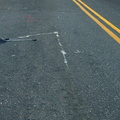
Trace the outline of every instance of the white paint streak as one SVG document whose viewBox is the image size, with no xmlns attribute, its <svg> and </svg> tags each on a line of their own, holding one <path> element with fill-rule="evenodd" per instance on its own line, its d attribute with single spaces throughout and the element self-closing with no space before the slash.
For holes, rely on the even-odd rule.
<svg viewBox="0 0 120 120">
<path fill-rule="evenodd" d="M 57 30 L 56 32 L 53 32 L 54 34 L 58 34 Z"/>
<path fill-rule="evenodd" d="M 63 50 L 61 50 L 62 55 L 63 53 L 64 61 L 64 62 L 68 67 L 67 62 L 68 64 L 65 54 L 66 56 L 66 52 Z"/>
<path fill-rule="evenodd" d="M 13 39 L 12 38 L 8 41 L 6 42 L 23 42 L 28 41 L 32 41 L 32 39 L 21 39 L 23 38 Z"/>
<path fill-rule="evenodd" d="M 64 62 L 67 68 L 70 68 L 68 66 L 68 62 L 66 58 L 66 54 L 67 54 L 64 49 L 62 44 L 61 43 L 58 31 L 57 33 L 55 33 L 58 40 L 58 43 L 61 48 L 61 52 L 63 56 L 64 60 Z"/>
<path fill-rule="evenodd" d="M 47 33 L 40 33 L 34 34 L 23 36 L 17 37 L 20 38 L 27 38 L 32 36 L 36 36 L 45 35 L 58 34 L 58 32 L 51 32 Z"/>
<path fill-rule="evenodd" d="M 59 34 L 56 30 L 55 32 L 44 33 L 40 33 L 34 34 L 23 36 L 17 37 L 20 38 L 27 38 L 33 36 L 47 35 L 53 35 L 51 34 L 56 35 L 58 41 L 59 47 L 60 45 L 62 56 L 63 54 L 64 62 L 67 68 L 70 68 L 68 66 L 68 62 L 66 58 L 66 54 L 67 54 L 64 49 L 62 44 L 61 43 Z"/>
</svg>

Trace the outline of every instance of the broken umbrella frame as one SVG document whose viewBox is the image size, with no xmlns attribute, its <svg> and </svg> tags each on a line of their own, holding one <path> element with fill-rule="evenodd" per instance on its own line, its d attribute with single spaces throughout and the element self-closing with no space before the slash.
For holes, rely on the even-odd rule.
<svg viewBox="0 0 120 120">
<path fill-rule="evenodd" d="M 0 44 L 2 44 L 8 42 L 18 42 L 31 41 L 37 41 L 37 39 L 20 39 L 22 38 L 16 39 L 4 38 L 0 38 Z"/>
</svg>

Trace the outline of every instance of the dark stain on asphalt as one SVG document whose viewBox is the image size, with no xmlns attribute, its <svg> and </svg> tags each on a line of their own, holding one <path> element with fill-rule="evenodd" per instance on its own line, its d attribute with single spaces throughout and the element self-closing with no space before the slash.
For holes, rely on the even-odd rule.
<svg viewBox="0 0 120 120">
<path fill-rule="evenodd" d="M 1 38 L 0 39 L 0 44 L 6 43 L 7 41 Z"/>
</svg>

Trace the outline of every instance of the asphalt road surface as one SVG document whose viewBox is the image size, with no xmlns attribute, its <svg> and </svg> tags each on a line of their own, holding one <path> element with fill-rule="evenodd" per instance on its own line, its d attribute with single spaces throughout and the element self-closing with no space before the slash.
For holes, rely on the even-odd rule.
<svg viewBox="0 0 120 120">
<path fill-rule="evenodd" d="M 4 42 L 0 40 L 0 120 L 119 120 L 120 118 L 120 43 L 119 45 L 120 37 L 120 1 L 118 0 L 65 0 L 0 0 L 0 38 L 9 38 L 11 39 Z M 102 16 L 102 18 L 94 14 L 93 9 L 98 14 Z M 27 39 L 37 39 L 37 41 L 25 40 Z M 107 21 L 102 20 L 106 19 Z"/>
</svg>

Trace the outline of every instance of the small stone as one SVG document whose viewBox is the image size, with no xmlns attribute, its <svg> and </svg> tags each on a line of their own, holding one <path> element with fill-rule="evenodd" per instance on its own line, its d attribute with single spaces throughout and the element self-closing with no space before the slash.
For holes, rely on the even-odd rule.
<svg viewBox="0 0 120 120">
<path fill-rule="evenodd" d="M 12 57 L 15 57 L 15 55 L 12 55 Z"/>
<path fill-rule="evenodd" d="M 80 53 L 79 49 L 78 51 L 77 49 L 75 53 Z"/>
</svg>

